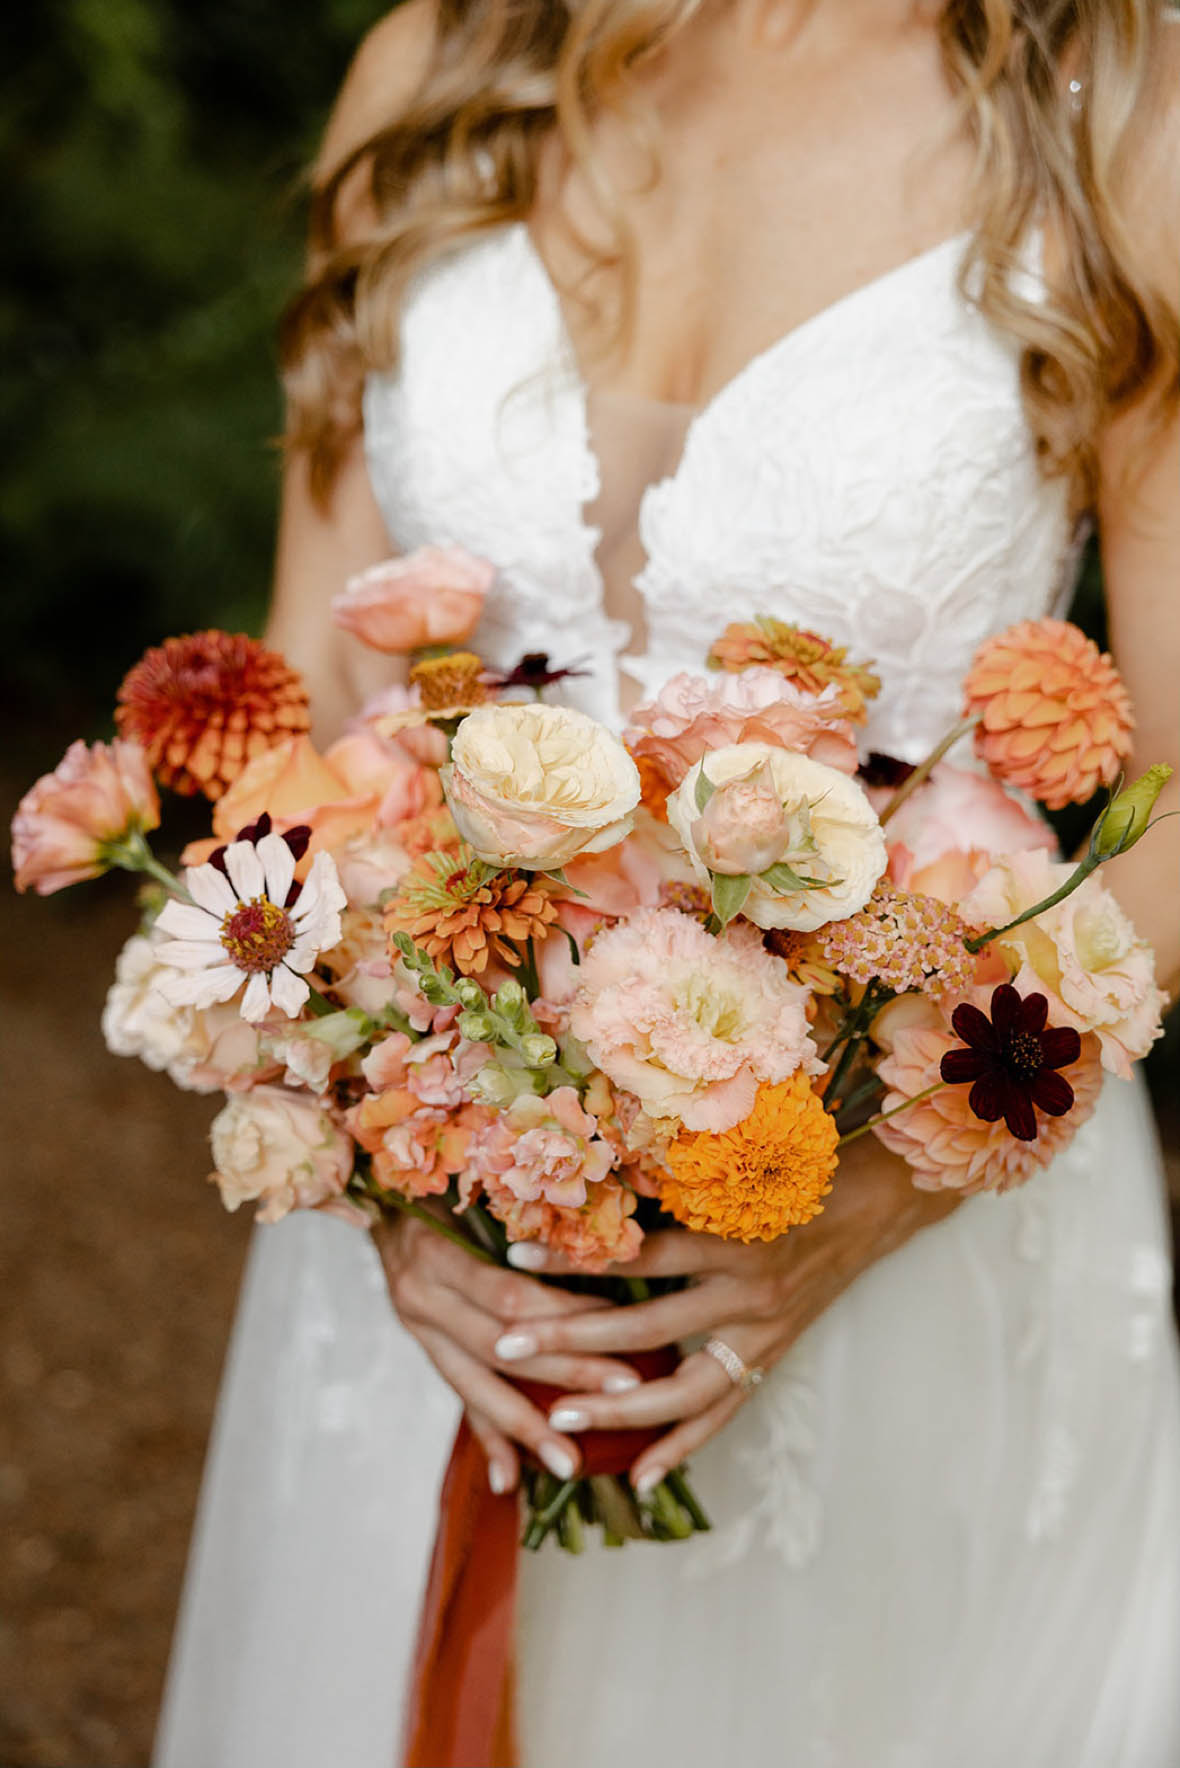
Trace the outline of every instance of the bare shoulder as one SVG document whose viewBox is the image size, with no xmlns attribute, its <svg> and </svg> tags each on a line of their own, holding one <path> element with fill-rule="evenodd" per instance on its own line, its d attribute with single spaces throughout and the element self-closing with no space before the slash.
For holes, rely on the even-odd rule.
<svg viewBox="0 0 1180 1768">
<path fill-rule="evenodd" d="M 404 0 L 368 30 L 353 59 L 330 118 L 317 163 L 316 180 L 323 179 L 403 110 L 413 97 L 428 68 L 435 38 L 437 0 Z"/>
</svg>

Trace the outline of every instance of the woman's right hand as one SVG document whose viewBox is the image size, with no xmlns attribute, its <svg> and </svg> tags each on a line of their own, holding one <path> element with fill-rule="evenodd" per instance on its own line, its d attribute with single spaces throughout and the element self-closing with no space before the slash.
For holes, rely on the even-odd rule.
<svg viewBox="0 0 1180 1768">
<path fill-rule="evenodd" d="M 595 1310 L 610 1305 L 594 1297 L 575 1295 L 514 1271 L 489 1265 L 411 1217 L 385 1218 L 372 1229 L 396 1313 L 467 1408 L 468 1420 L 487 1453 L 491 1489 L 506 1493 L 518 1484 L 520 1467 L 516 1444 L 522 1444 L 558 1479 L 574 1478 L 581 1462 L 577 1442 L 552 1430 L 546 1417 L 499 1372 L 506 1371 L 570 1392 L 622 1393 L 638 1385 L 640 1378 L 622 1361 L 599 1355 L 530 1356 L 527 1322 Z"/>
</svg>

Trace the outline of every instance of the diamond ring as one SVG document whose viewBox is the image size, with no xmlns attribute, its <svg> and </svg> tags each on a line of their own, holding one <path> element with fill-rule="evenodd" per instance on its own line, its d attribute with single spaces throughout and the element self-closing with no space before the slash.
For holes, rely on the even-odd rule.
<svg viewBox="0 0 1180 1768">
<path fill-rule="evenodd" d="M 750 1393 L 765 1380 L 765 1371 L 759 1367 L 750 1367 L 725 1341 L 711 1336 L 703 1346 L 703 1350 L 720 1364 L 734 1386 L 740 1388 L 743 1393 Z"/>
</svg>

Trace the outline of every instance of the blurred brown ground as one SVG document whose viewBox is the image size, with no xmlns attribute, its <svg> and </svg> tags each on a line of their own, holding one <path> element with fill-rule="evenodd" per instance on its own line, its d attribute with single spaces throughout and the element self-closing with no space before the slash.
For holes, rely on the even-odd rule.
<svg viewBox="0 0 1180 1768">
<path fill-rule="evenodd" d="M 182 1095 L 166 1078 L 106 1052 L 97 1026 L 117 951 L 134 926 L 131 880 L 116 878 L 47 900 L 17 898 L 0 883 L 3 994 L 0 1000 L 0 1162 L 0 1768 L 143 1768 L 147 1765 L 209 1422 L 249 1230 L 247 1219 L 225 1215 L 207 1184 L 206 1134 L 218 1101 Z M 1173 1195 L 1180 1198 L 1180 1097 L 1170 1099 L 1166 1128 Z M 16 790 L 0 796 L 6 826 Z"/>
</svg>

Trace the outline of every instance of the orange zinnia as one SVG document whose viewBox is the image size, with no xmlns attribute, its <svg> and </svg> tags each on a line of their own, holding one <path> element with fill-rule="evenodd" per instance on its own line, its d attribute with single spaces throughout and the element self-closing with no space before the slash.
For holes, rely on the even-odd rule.
<svg viewBox="0 0 1180 1768">
<path fill-rule="evenodd" d="M 743 1241 L 772 1240 L 821 1213 L 837 1164 L 838 1130 L 804 1073 L 798 1072 L 782 1083 L 760 1087 L 751 1115 L 724 1134 L 684 1132 L 670 1145 L 658 1187 L 665 1209 L 691 1230 Z"/>
<path fill-rule="evenodd" d="M 965 713 L 978 719 L 974 747 L 997 779 L 1023 790 L 1052 810 L 1087 801 L 1102 786 L 1112 783 L 1130 752 L 1133 719 L 1129 697 L 1113 662 L 1072 623 L 1047 619 L 1019 623 L 987 642 L 977 651 L 965 684 Z"/>
</svg>

